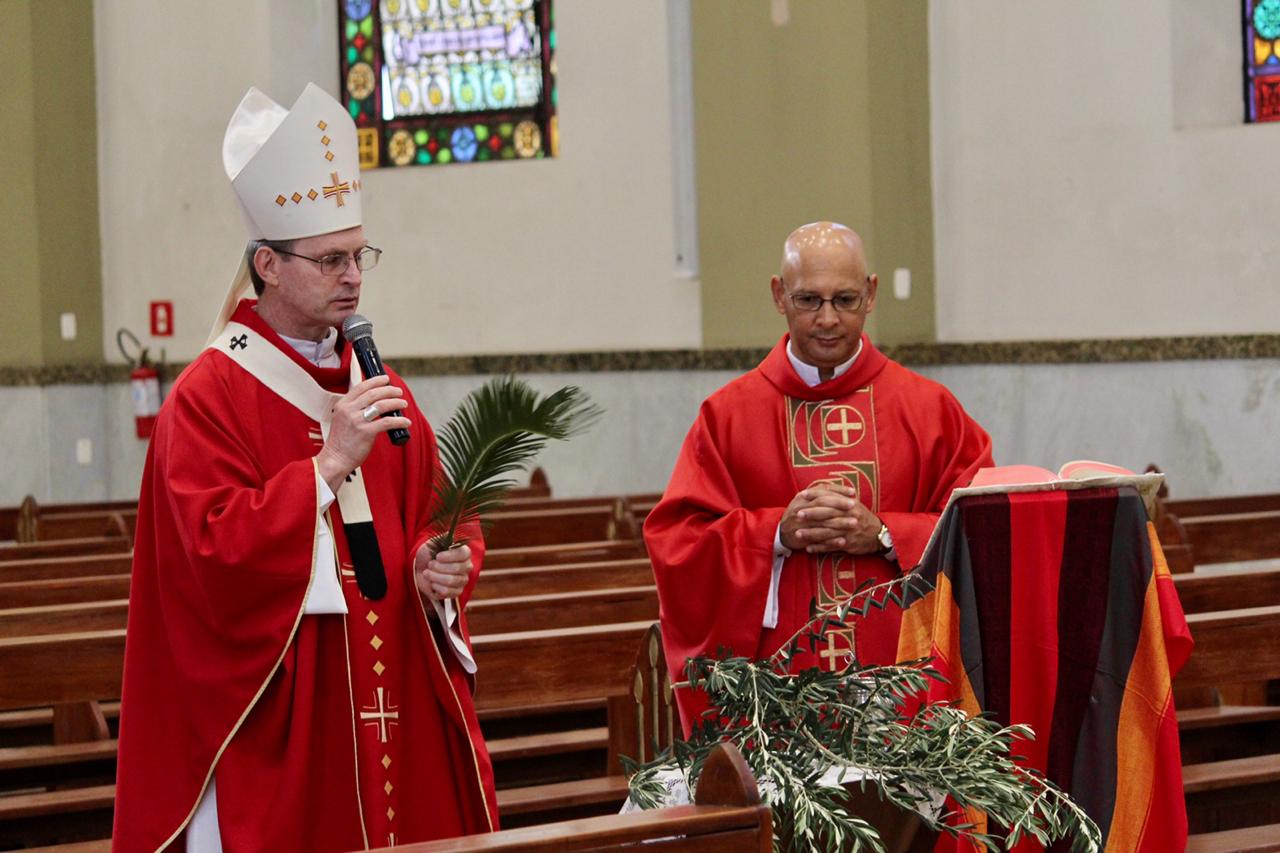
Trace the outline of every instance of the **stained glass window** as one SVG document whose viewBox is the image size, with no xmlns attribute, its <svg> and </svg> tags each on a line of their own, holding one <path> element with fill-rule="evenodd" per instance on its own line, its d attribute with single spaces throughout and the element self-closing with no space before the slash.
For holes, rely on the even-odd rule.
<svg viewBox="0 0 1280 853">
<path fill-rule="evenodd" d="M 338 4 L 343 100 L 357 124 L 361 168 L 542 158 L 558 154 L 555 73 L 555 33 L 550 0 L 343 0 Z"/>
<path fill-rule="evenodd" d="M 1246 122 L 1268 122 L 1280 120 L 1280 0 L 1244 0 L 1245 80 Z"/>
</svg>

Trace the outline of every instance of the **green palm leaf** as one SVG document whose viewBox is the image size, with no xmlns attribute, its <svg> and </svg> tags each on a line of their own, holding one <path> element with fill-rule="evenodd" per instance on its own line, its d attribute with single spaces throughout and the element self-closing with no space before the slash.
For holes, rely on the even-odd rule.
<svg viewBox="0 0 1280 853">
<path fill-rule="evenodd" d="M 431 541 L 438 552 L 455 546 L 458 526 L 482 517 L 500 506 L 509 490 L 517 484 L 510 474 L 527 468 L 549 439 L 564 440 L 583 431 L 603 413 L 581 389 L 570 385 L 542 398 L 524 382 L 510 375 L 495 378 L 469 394 L 437 437 L 442 467 L 434 485 L 439 501 L 431 523 L 445 531 Z"/>
</svg>

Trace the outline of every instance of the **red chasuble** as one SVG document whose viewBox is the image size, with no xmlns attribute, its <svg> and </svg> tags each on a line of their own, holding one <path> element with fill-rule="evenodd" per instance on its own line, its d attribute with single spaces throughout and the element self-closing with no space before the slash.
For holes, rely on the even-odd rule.
<svg viewBox="0 0 1280 853">
<path fill-rule="evenodd" d="M 1192 651 L 1191 636 L 1154 531 L 1139 496 L 1132 488 L 1092 488 L 1064 491 L 972 495 L 956 501 L 939 524 L 938 535 L 917 572 L 926 583 L 912 588 L 902 626 L 900 656 L 904 660 L 928 657 L 945 679 L 931 682 L 927 700 L 950 702 L 972 714 L 986 712 L 1000 725 L 1030 724 L 1037 737 L 1014 744 L 1021 765 L 1036 768 L 1069 794 L 1100 827 L 1106 852 L 1184 851 L 1188 834 L 1172 680 Z M 971 850 L 975 847 L 943 835 L 936 851 Z M 1013 849 L 1019 853 L 1043 849 L 1028 839 Z"/>
<path fill-rule="evenodd" d="M 674 681 L 682 680 L 685 660 L 727 648 L 735 655 L 767 658 L 809 621 L 812 604 L 828 607 L 844 599 L 866 580 L 888 580 L 918 563 L 934 525 L 953 488 L 966 485 L 978 468 L 992 465 L 989 437 L 945 388 L 887 359 L 864 335 L 861 353 L 847 372 L 811 388 L 797 376 L 786 354 L 786 335 L 759 366 L 706 399 L 682 449 L 664 496 L 645 521 L 644 531 L 659 594 L 664 645 Z M 854 486 L 858 496 L 891 530 L 899 563 L 876 556 L 792 554 L 781 573 L 777 628 L 762 628 L 771 575 L 775 534 L 785 508 L 798 491 L 820 480 Z M 894 662 L 901 612 L 892 607 L 859 620 L 852 637 L 831 632 L 827 645 L 795 656 L 793 667 L 843 667 L 853 638 L 862 662 Z M 706 703 L 702 695 L 678 689 L 677 698 L 686 734 Z"/>
<path fill-rule="evenodd" d="M 475 716 L 469 680 L 436 622 L 428 618 L 411 576 L 413 556 L 427 537 L 438 451 L 430 427 L 410 397 L 411 441 L 399 449 L 380 435 L 361 470 L 388 584 L 385 598 L 367 601 L 357 590 L 337 502 L 328 511 L 348 614 L 302 615 L 313 573 L 318 493 L 314 456 L 322 445 L 320 426 L 220 351 L 207 350 L 180 377 L 161 412 L 150 447 L 140 497 L 126 647 L 113 849 L 128 852 L 182 847 L 182 834 L 211 778 L 216 776 L 218 815 L 224 850 L 352 850 L 493 830 L 497 824 L 492 771 Z M 344 348 L 342 368 L 325 369 L 309 364 L 262 322 L 246 300 L 232 319 L 259 334 L 254 344 L 276 346 L 329 392 L 344 393 L 348 386 L 351 348 Z M 479 566 L 484 543 L 472 536 L 473 561 Z"/>
</svg>

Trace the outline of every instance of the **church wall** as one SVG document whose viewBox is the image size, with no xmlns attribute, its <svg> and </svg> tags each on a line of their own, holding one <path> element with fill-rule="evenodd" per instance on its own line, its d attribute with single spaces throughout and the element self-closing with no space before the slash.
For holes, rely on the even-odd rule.
<svg viewBox="0 0 1280 853">
<path fill-rule="evenodd" d="M 871 265 L 886 286 L 870 325 L 878 340 L 895 343 L 933 340 L 933 255 L 930 196 L 928 58 L 924 37 L 927 5 L 923 0 L 847 0 L 838 3 L 790 2 L 783 22 L 769 14 L 778 5 L 756 0 L 697 0 L 693 4 L 693 57 L 700 264 L 703 293 L 703 344 L 709 347 L 773 344 L 783 329 L 768 294 L 768 279 L 777 272 L 784 237 L 799 225 L 824 218 L 846 223 L 860 232 L 867 242 Z M 888 285 L 896 266 L 913 272 L 913 292 L 907 301 L 893 300 Z"/>
<path fill-rule="evenodd" d="M 5 80 L 5 96 L 0 99 L 0 170 L 6 189 L 0 195 L 0 255 L 6 259 L 5 273 L 0 284 L 0 338 L 8 342 L 25 341 L 25 345 L 0 347 L 0 364 L 41 363 L 39 264 L 37 220 L 31 214 L 36 202 L 35 174 L 30 165 L 34 156 L 35 120 L 30 16 L 24 2 L 0 29 L 0 79 Z"/>
<path fill-rule="evenodd" d="M 925 367 L 920 371 L 946 384 L 992 435 L 998 464 L 1031 463 L 1054 469 L 1068 459 L 1096 458 L 1138 469 L 1157 462 L 1168 475 L 1173 494 L 1183 497 L 1280 491 L 1280 471 L 1267 453 L 1280 429 L 1280 358 L 1090 364 L 992 364 Z M 566 496 L 658 491 L 664 488 L 684 436 L 703 398 L 738 374 L 732 370 L 532 373 L 526 378 L 544 392 L 570 383 L 582 386 L 608 412 L 592 431 L 567 443 L 552 443 L 541 460 L 556 494 Z M 146 445 L 134 437 L 126 384 L 35 387 L 0 387 L 0 430 L 25 452 L 13 455 L 0 486 L 0 505 L 15 505 L 27 492 L 46 502 L 136 497 Z M 442 425 L 481 376 L 410 377 L 408 385 L 433 424 Z M 91 465 L 81 466 L 75 460 L 75 439 L 88 436 L 93 442 Z"/>
<path fill-rule="evenodd" d="M 939 339 L 947 341 L 1124 337 L 1280 331 L 1280 290 L 1275 287 L 1280 248 L 1273 235 L 1278 203 L 1269 188 L 1280 182 L 1280 125 L 1242 125 L 1240 4 L 1231 0 L 1136 0 L 1122 4 L 1100 0 L 1053 4 L 976 0 L 936 2 L 930 4 L 931 95 Z M 1230 67 L 1214 76 L 1186 71 L 1216 59 Z M 1226 108 L 1211 102 L 1226 97 Z"/>
<path fill-rule="evenodd" d="M 364 175 L 364 215 L 367 238 L 385 251 L 381 265 L 366 278 L 361 310 L 374 321 L 383 354 L 428 354 L 699 346 L 701 339 L 698 283 L 676 274 L 666 4 L 559 0 L 555 3 L 561 157 L 543 161 L 372 170 Z M 333 3 L 238 0 L 209 4 L 101 0 L 96 4 L 104 288 L 104 356 L 118 361 L 112 337 L 122 324 L 143 335 L 150 299 L 173 300 L 176 337 L 148 342 L 166 348 L 171 358 L 188 359 L 200 348 L 244 246 L 244 234 L 219 153 L 226 122 L 246 89 L 253 84 L 288 107 L 310 79 L 334 95 L 338 89 L 336 12 Z"/>
</svg>

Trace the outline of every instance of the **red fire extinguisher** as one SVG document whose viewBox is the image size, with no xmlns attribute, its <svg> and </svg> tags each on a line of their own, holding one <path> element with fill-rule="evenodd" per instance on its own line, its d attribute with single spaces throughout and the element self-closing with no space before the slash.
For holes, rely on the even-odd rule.
<svg viewBox="0 0 1280 853">
<path fill-rule="evenodd" d="M 132 366 L 130 376 L 131 396 L 134 410 L 136 434 L 139 439 L 145 439 L 151 436 L 161 406 L 159 371 L 149 360 L 147 348 L 141 346 L 136 337 L 126 329 L 120 329 L 117 335 L 117 343 L 122 353 Z M 126 336 L 132 340 L 135 347 L 139 348 L 139 354 L 135 360 L 125 349 L 123 340 Z"/>
</svg>

